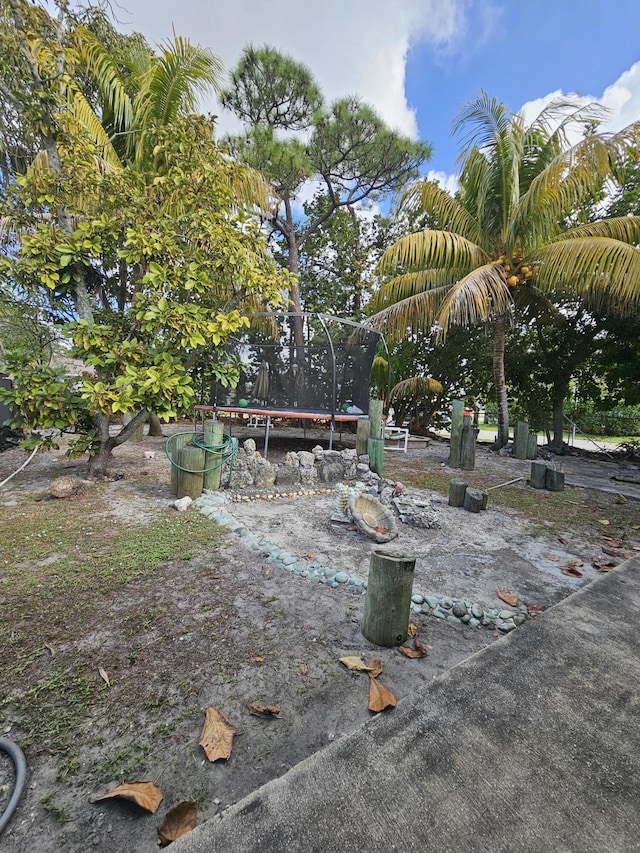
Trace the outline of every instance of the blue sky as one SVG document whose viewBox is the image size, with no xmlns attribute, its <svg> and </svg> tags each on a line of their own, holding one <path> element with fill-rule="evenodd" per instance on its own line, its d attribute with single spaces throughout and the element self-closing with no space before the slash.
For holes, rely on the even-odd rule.
<svg viewBox="0 0 640 853">
<path fill-rule="evenodd" d="M 469 11 L 470 24 L 459 50 L 455 44 L 439 48 L 424 42 L 414 45 L 408 55 L 405 89 L 408 103 L 416 109 L 420 136 L 434 144 L 434 157 L 430 165 L 435 169 L 450 172 L 457 152 L 456 142 L 450 137 L 450 125 L 461 104 L 474 98 L 481 87 L 516 112 L 526 102 L 537 99 L 557 90 L 598 97 L 640 58 L 640 0 L 581 0 L 558 0 L 554 3 L 541 0 L 510 0 L 494 5 L 486 20 L 476 7 Z"/>
<path fill-rule="evenodd" d="M 401 0 L 232 0 L 119 0 L 124 5 L 115 7 L 122 28 L 142 31 L 152 42 L 158 42 L 174 31 L 212 49 L 221 56 L 227 68 L 233 68 L 247 42 L 272 45 L 308 65 L 328 99 L 359 93 L 387 122 L 405 133 L 432 143 L 435 155 L 427 168 L 440 173 L 443 180 L 454 172 L 458 145 L 450 135 L 451 121 L 463 103 L 474 98 L 482 87 L 517 112 L 528 102 L 540 101 L 528 110 L 532 118 L 552 95 L 573 92 L 601 100 L 612 109 L 611 120 L 614 130 L 640 118 L 640 0 Z M 230 132 L 238 127 L 211 97 L 202 107 L 220 115 L 220 132 Z"/>
</svg>

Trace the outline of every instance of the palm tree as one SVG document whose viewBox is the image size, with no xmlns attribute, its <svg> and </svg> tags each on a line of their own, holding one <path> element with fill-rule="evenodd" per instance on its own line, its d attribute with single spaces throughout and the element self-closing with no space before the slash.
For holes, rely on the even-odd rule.
<svg viewBox="0 0 640 853">
<path fill-rule="evenodd" d="M 403 237 L 384 253 L 378 269 L 391 277 L 373 297 L 373 322 L 401 338 L 411 329 L 433 329 L 442 339 L 452 325 L 493 324 L 493 376 L 498 408 L 498 448 L 508 443 L 509 424 L 504 364 L 505 332 L 514 310 L 513 293 L 519 287 L 583 298 L 589 304 L 607 304 L 618 312 L 628 309 L 640 299 L 640 217 L 610 218 L 571 228 L 572 215 L 586 199 L 602 190 L 603 183 L 614 173 L 640 135 L 640 122 L 616 134 L 599 134 L 592 131 L 599 115 L 596 106 L 582 107 L 559 102 L 549 105 L 530 126 L 485 92 L 463 108 L 453 127 L 462 134 L 460 189 L 455 198 L 432 182 L 417 182 L 403 195 L 401 210 L 425 216 L 435 226 Z M 577 129 L 585 131 L 578 144 L 568 145 L 568 133 Z"/>
</svg>

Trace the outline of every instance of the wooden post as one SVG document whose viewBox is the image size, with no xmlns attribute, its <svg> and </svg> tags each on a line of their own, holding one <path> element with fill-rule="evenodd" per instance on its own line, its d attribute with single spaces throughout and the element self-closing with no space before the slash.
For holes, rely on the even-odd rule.
<svg viewBox="0 0 640 853">
<path fill-rule="evenodd" d="M 367 440 L 370 434 L 370 420 L 365 417 L 359 417 L 357 422 L 356 443 L 356 450 L 359 457 L 367 453 Z"/>
<path fill-rule="evenodd" d="M 564 490 L 564 483 L 565 477 L 564 473 L 552 468 L 547 467 L 545 481 L 545 488 L 550 491 L 557 492 Z"/>
<path fill-rule="evenodd" d="M 456 468 L 460 467 L 461 443 L 464 409 L 464 404 L 462 400 L 454 400 L 452 403 L 451 422 L 450 441 L 450 450 L 448 462 L 449 467 Z"/>
<path fill-rule="evenodd" d="M 535 460 L 537 456 L 537 434 L 530 430 L 527 441 L 526 458 L 531 460 Z"/>
<path fill-rule="evenodd" d="M 513 457 L 522 460 L 526 459 L 527 446 L 529 431 L 529 427 L 527 421 L 517 421 L 514 431 L 513 452 Z"/>
<path fill-rule="evenodd" d="M 546 479 L 547 467 L 546 463 L 534 461 L 531 465 L 530 480 L 530 484 L 533 488 L 540 489 L 546 489 Z"/>
<path fill-rule="evenodd" d="M 475 466 L 475 455 L 476 439 L 479 432 L 469 423 L 464 424 L 461 431 L 460 452 L 460 458 L 459 467 L 465 470 L 473 470 Z M 470 417 L 465 417 L 465 421 L 470 420 Z"/>
<path fill-rule="evenodd" d="M 382 400 L 371 398 L 369 402 L 369 414 L 370 430 L 369 435 L 373 438 L 380 438 L 382 435 L 382 415 L 383 405 Z"/>
<path fill-rule="evenodd" d="M 451 479 L 449 486 L 449 498 L 448 502 L 449 506 L 458 507 L 463 506 L 465 494 L 468 485 L 465 481 L 458 479 Z"/>
<path fill-rule="evenodd" d="M 190 445 L 187 445 L 179 450 L 177 460 L 179 465 L 177 497 L 180 498 L 188 496 L 195 500 L 202 494 L 203 488 L 203 473 L 205 457 L 205 451 L 201 448 Z"/>
<path fill-rule="evenodd" d="M 220 449 L 216 451 L 206 451 L 204 469 L 203 486 L 205 489 L 218 490 L 220 486 L 221 474 L 221 467 L 222 453 Z M 224 425 L 221 420 L 214 419 L 207 419 L 204 424 L 204 444 L 208 447 L 221 447 L 223 440 Z"/>
<path fill-rule="evenodd" d="M 364 637 L 376 645 L 390 647 L 402 645 L 407 639 L 415 565 L 415 557 L 404 553 L 375 549 L 371 554 L 365 607 L 361 630 Z"/>
<path fill-rule="evenodd" d="M 376 473 L 382 478 L 384 469 L 384 439 L 380 438 L 373 438 L 369 437 L 367 441 L 367 450 L 369 457 L 369 468 Z"/>
<path fill-rule="evenodd" d="M 145 421 L 142 421 L 137 427 L 131 436 L 129 440 L 134 443 L 141 442 L 144 436 L 144 425 Z M 125 412 L 122 416 L 122 425 L 125 426 L 133 419 L 136 413 Z"/>
<path fill-rule="evenodd" d="M 178 433 L 171 441 L 169 445 L 172 459 L 177 463 L 179 451 L 192 440 L 194 433 Z M 176 495 L 178 490 L 179 469 L 172 463 L 171 470 L 170 493 Z"/>
<path fill-rule="evenodd" d="M 472 512 L 479 512 L 486 508 L 488 497 L 486 493 L 478 489 L 472 488 L 467 488 L 465 493 L 464 502 L 464 508 Z"/>
</svg>

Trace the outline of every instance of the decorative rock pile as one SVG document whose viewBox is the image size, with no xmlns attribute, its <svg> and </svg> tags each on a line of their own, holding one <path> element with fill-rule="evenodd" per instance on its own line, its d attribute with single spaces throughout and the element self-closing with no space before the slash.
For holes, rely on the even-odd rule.
<svg viewBox="0 0 640 853">
<path fill-rule="evenodd" d="M 335 450 L 325 450 L 319 445 L 311 451 L 288 452 L 282 462 L 276 465 L 271 464 L 258 453 L 254 439 L 246 439 L 238 450 L 233 465 L 230 482 L 230 487 L 235 490 L 252 488 L 260 490 L 301 485 L 311 487 L 315 485 L 354 479 L 357 475 L 358 457 L 355 449 Z"/>
</svg>

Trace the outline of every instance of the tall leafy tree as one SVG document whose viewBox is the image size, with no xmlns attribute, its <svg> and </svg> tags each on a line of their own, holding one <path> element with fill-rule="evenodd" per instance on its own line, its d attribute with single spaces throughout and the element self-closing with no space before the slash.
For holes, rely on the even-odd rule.
<svg viewBox="0 0 640 853">
<path fill-rule="evenodd" d="M 636 124 L 617 134 L 593 133 L 594 108 L 578 109 L 569 104 L 553 103 L 529 126 L 484 92 L 462 110 L 453 128 L 463 134 L 460 189 L 455 198 L 434 183 L 418 182 L 404 196 L 403 207 L 429 215 L 438 225 L 404 237 L 384 254 L 380 269 L 391 277 L 374 296 L 375 321 L 403 336 L 408 328 L 435 328 L 442 337 L 452 325 L 491 324 L 493 332 L 493 375 L 498 408 L 498 447 L 508 442 L 509 416 L 504 368 L 505 330 L 513 315 L 513 292 L 518 288 L 533 288 L 570 299 L 579 296 L 595 306 L 607 305 L 610 310 L 626 311 L 640 299 L 640 217 L 609 218 L 571 227 L 571 216 L 592 197 L 627 155 L 640 129 Z M 589 130 L 577 145 L 569 146 L 566 133 L 577 126 Z"/>
<path fill-rule="evenodd" d="M 270 178 L 275 198 L 274 210 L 269 218 L 270 227 L 285 241 L 287 268 L 295 277 L 291 292 L 291 306 L 296 311 L 303 309 L 299 285 L 300 257 L 311 237 L 339 210 L 349 210 L 398 188 L 417 175 L 418 168 L 431 153 L 428 146 L 407 139 L 387 128 L 373 110 L 355 97 L 341 99 L 327 107 L 311 74 L 305 66 L 267 46 L 246 48 L 231 78 L 231 84 L 223 96 L 223 104 L 246 123 L 245 134 L 228 140 L 234 155 L 262 171 Z M 308 209 L 306 217 L 296 217 L 294 205 L 309 180 L 319 182 L 324 203 Z"/>
</svg>

